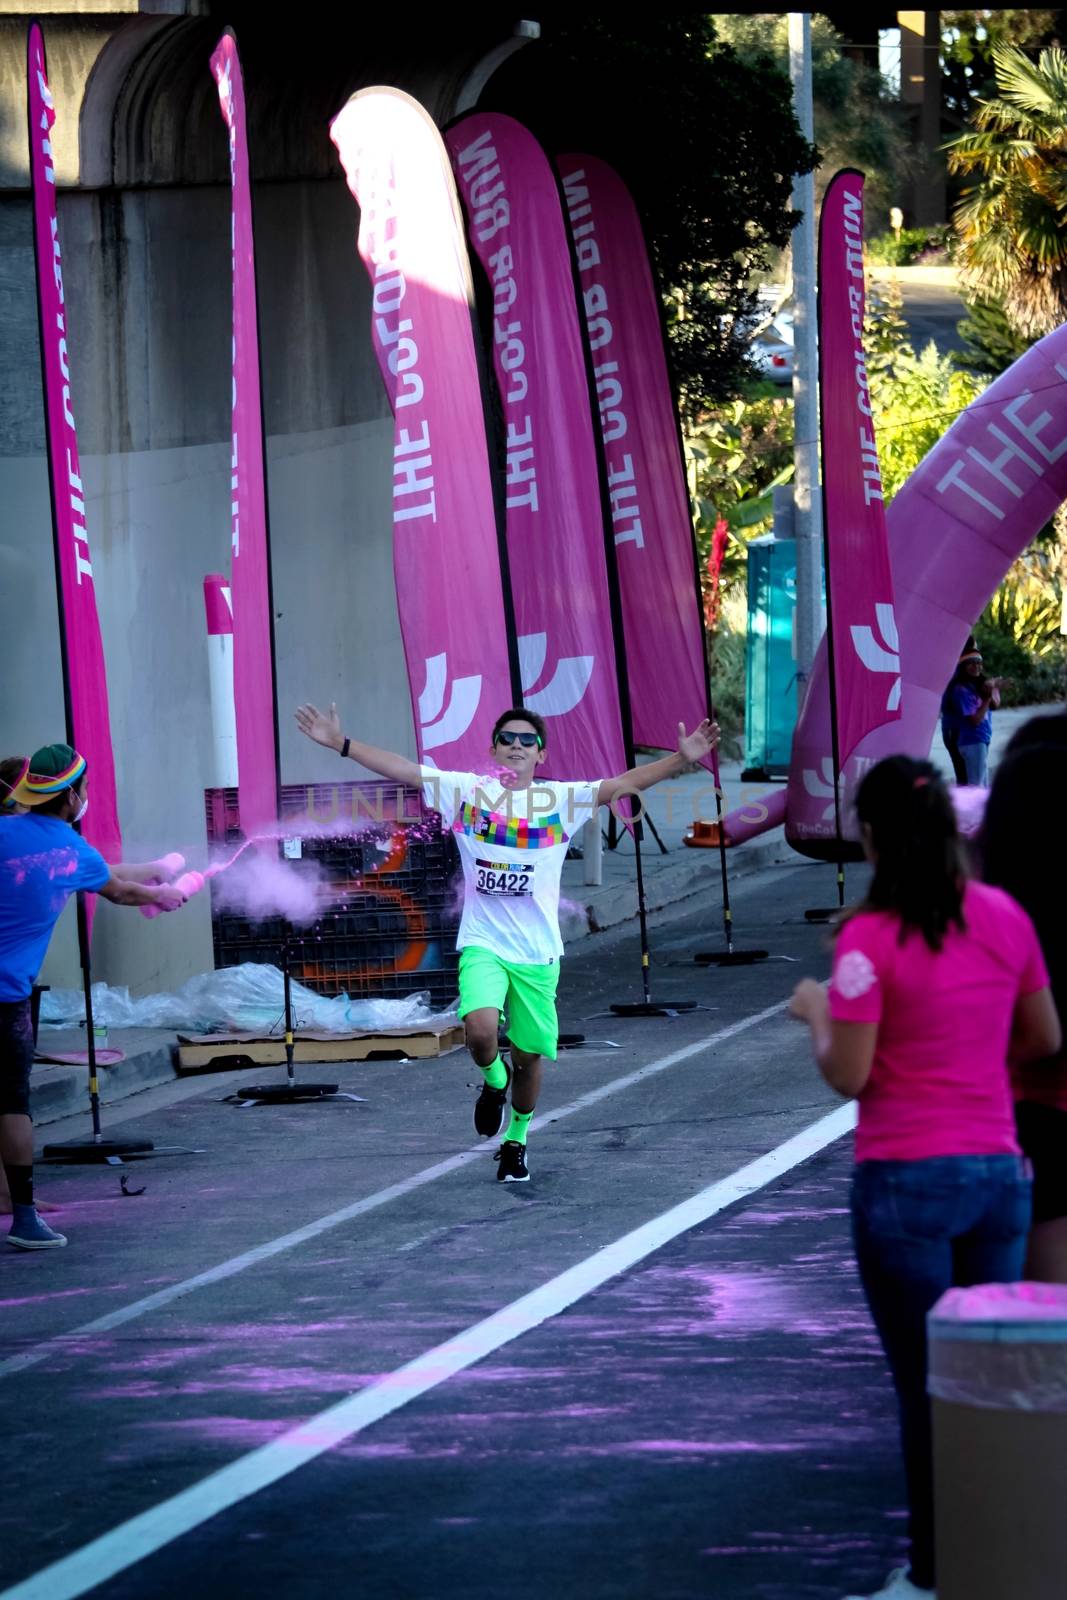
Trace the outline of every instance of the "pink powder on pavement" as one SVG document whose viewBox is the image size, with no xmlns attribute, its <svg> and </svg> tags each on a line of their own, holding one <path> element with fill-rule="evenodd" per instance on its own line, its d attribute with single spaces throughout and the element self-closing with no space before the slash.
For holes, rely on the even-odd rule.
<svg viewBox="0 0 1067 1600">
<path fill-rule="evenodd" d="M 954 786 L 949 791 L 955 811 L 958 829 L 963 836 L 968 838 L 976 836 L 981 828 L 989 792 L 987 788 L 974 786 Z"/>
</svg>

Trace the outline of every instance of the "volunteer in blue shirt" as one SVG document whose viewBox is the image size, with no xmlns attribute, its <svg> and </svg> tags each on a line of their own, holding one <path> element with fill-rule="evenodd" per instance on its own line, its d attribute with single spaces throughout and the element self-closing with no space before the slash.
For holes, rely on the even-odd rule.
<svg viewBox="0 0 1067 1600">
<path fill-rule="evenodd" d="M 33 1250 L 64 1246 L 68 1240 L 45 1223 L 34 1206 L 29 1081 L 34 1052 L 30 997 L 56 922 L 71 894 L 81 890 L 96 892 L 116 904 L 134 906 L 153 904 L 172 911 L 184 903 L 184 893 L 168 884 L 144 885 L 116 878 L 100 854 L 74 830 L 88 808 L 86 761 L 69 746 L 55 743 L 36 752 L 10 797 L 15 804 L 29 808 L 23 815 L 0 814 L 0 1155 L 11 1192 L 13 1219 L 7 1242 L 15 1247 Z"/>
<path fill-rule="evenodd" d="M 992 734 L 991 710 L 1000 706 L 1001 679 L 985 677 L 982 655 L 970 639 L 960 659 L 955 676 L 946 696 L 949 712 L 955 723 L 959 755 L 963 765 L 967 784 L 985 787 L 988 783 L 988 752 Z"/>
</svg>

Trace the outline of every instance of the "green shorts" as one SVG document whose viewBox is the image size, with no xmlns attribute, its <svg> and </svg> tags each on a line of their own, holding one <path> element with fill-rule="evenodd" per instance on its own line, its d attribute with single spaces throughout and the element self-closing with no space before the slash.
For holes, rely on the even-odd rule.
<svg viewBox="0 0 1067 1600">
<path fill-rule="evenodd" d="M 548 964 L 507 962 L 485 947 L 466 946 L 460 951 L 459 974 L 459 1015 L 462 1019 L 470 1012 L 483 1008 L 492 1008 L 507 1016 L 508 1037 L 516 1047 L 528 1053 L 556 1060 L 559 1029 L 555 1000 L 560 968 L 558 960 Z"/>
</svg>

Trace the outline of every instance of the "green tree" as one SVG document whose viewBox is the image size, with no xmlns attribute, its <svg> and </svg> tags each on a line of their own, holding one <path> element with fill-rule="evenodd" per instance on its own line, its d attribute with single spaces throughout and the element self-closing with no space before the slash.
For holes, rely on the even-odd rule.
<svg viewBox="0 0 1067 1600">
<path fill-rule="evenodd" d="M 824 15 L 812 15 L 812 84 L 815 140 L 819 148 L 821 165 L 816 181 L 820 191 L 836 170 L 844 166 L 857 166 L 868 175 L 866 198 L 868 215 L 888 220 L 888 208 L 895 203 L 914 159 L 896 109 L 877 70 L 844 54 L 842 37 Z M 769 56 L 784 74 L 788 72 L 788 19 L 784 13 L 716 14 L 715 31 L 746 63 L 753 64 Z"/>
<path fill-rule="evenodd" d="M 898 366 L 915 359 L 903 313 L 903 299 L 900 285 L 894 276 L 883 284 L 869 286 L 866 319 L 864 330 L 864 347 L 868 374 L 874 393 L 881 394 L 880 379 L 891 380 Z"/>
<path fill-rule="evenodd" d="M 1061 633 L 1067 585 L 1067 521 L 1062 506 L 1025 553 L 1018 557 L 980 617 L 975 632 L 991 673 L 1011 679 L 1005 693 L 1005 704 L 1025 705 L 1050 700 L 1062 700 L 1067 692 L 1067 647 Z"/>
<path fill-rule="evenodd" d="M 892 282 L 881 291 L 869 296 L 865 337 L 870 393 L 886 500 L 887 504 L 954 420 L 986 386 L 976 375 L 959 370 L 949 355 L 940 356 L 932 340 L 920 354 L 912 347 L 901 311 L 900 287 Z"/>
<path fill-rule="evenodd" d="M 950 169 L 967 180 L 953 220 L 961 241 L 958 257 L 963 279 L 975 294 L 1000 300 L 1015 331 L 1030 338 L 1047 332 L 1067 319 L 1067 54 L 1059 48 L 1044 48 L 1035 63 L 1018 47 L 1004 45 L 993 49 L 998 95 L 980 104 L 973 129 L 948 144 Z"/>
<path fill-rule="evenodd" d="M 1058 10 L 1036 9 L 1032 10 L 957 10 L 941 12 L 942 45 L 941 56 L 943 103 L 946 111 L 963 123 L 971 119 L 980 101 L 991 97 L 997 91 L 993 55 L 996 46 L 1007 44 L 1030 50 L 1040 46 L 1063 42 L 1059 39 L 1061 14 Z"/>
<path fill-rule="evenodd" d="M 801 136 L 795 120 L 787 75 L 769 57 L 752 63 L 718 40 L 712 20 L 704 13 L 583 14 L 579 11 L 554 17 L 537 46 L 517 52 L 490 80 L 478 104 L 514 115 L 533 129 L 548 150 L 590 150 L 613 164 L 630 187 L 646 227 L 669 314 L 669 335 L 675 373 L 691 412 L 704 410 L 736 393 L 749 368 L 747 334 L 754 303 L 750 282 L 788 241 L 795 221 L 788 204 L 794 174 L 813 166 L 816 153 Z"/>
<path fill-rule="evenodd" d="M 773 512 L 773 490 L 793 477 L 793 403 L 777 394 L 758 394 L 721 405 L 685 432 L 685 444 L 691 501 L 697 514 L 695 522 L 702 577 L 706 574 L 715 528 L 721 518 L 730 532 L 718 582 L 724 598 L 728 601 L 744 581 L 746 542 L 770 530 Z"/>
<path fill-rule="evenodd" d="M 953 361 L 962 369 L 983 377 L 996 377 L 1014 363 L 1029 347 L 1032 341 L 1019 335 L 1012 326 L 1000 301 L 975 296 L 966 298 L 967 316 L 959 322 L 958 329 L 964 348 L 953 353 Z"/>
<path fill-rule="evenodd" d="M 695 512 L 695 525 L 716 710 L 729 753 L 739 755 L 745 691 L 745 595 L 748 540 L 771 530 L 774 488 L 792 478 L 794 426 L 792 401 L 760 384 L 748 396 L 720 405 L 686 430 L 685 443 L 691 502 Z"/>
<path fill-rule="evenodd" d="M 912 351 L 881 379 L 872 379 L 871 389 L 884 491 L 888 503 L 955 419 L 986 386 L 973 375 L 957 369 L 949 356 L 940 356 L 931 341 L 919 356 Z"/>
</svg>

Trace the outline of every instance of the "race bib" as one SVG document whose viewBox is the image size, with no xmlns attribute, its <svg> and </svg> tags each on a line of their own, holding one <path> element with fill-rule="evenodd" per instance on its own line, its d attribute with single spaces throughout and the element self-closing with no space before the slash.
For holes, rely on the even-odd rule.
<svg viewBox="0 0 1067 1600">
<path fill-rule="evenodd" d="M 515 897 L 529 897 L 533 895 L 534 876 L 534 864 L 517 866 L 513 863 L 499 862 L 478 858 L 475 863 L 477 892 L 485 895 Z"/>
</svg>

